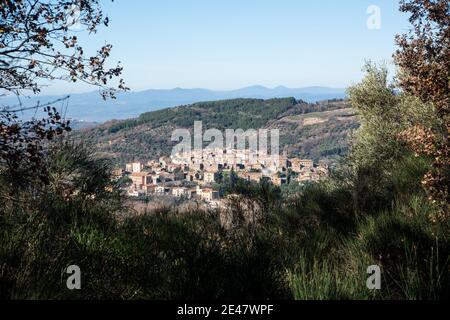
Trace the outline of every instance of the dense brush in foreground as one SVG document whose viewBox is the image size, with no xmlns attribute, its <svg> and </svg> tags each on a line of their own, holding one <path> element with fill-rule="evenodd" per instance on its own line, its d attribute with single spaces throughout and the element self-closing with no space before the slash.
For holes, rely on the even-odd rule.
<svg viewBox="0 0 450 320">
<path fill-rule="evenodd" d="M 67 145 L 53 154 L 52 182 L 35 196 L 23 193 L 20 204 L 5 200 L 0 217 L 0 277 L 1 299 L 201 299 L 228 298 L 263 299 L 267 298 L 326 299 L 443 299 L 449 297 L 449 243 L 440 227 L 431 225 L 428 218 L 433 209 L 419 193 L 405 201 L 393 200 L 381 212 L 363 216 L 351 214 L 352 194 L 328 183 L 306 187 L 295 197 L 283 198 L 283 193 L 269 202 L 248 192 L 248 200 L 258 203 L 258 212 L 244 212 L 237 207 L 230 211 L 232 223 L 223 227 L 218 212 L 177 212 L 176 208 L 168 208 L 136 217 L 122 205 L 119 187 L 107 179 L 90 179 L 93 169 L 97 176 L 107 176 L 108 166 L 91 156 L 87 147 Z M 69 291 L 66 287 L 66 267 L 73 264 L 80 266 L 82 273 L 82 290 Z M 377 291 L 367 290 L 367 266 L 377 264 L 382 267 L 382 289 Z M 70 187 L 62 182 L 69 172 L 78 177 Z M 113 192 L 99 192 L 111 187 Z"/>
<path fill-rule="evenodd" d="M 237 184 L 232 192 L 241 194 L 241 200 L 230 207 L 224 220 L 223 212 L 194 210 L 190 212 L 180 212 L 174 207 L 136 215 L 124 205 L 121 180 L 112 180 L 109 162 L 96 156 L 90 148 L 83 145 L 60 141 L 51 147 L 43 162 L 42 174 L 37 175 L 25 166 L 16 166 L 14 174 L 0 165 L 0 298 L 7 299 L 266 299 L 449 299 L 450 295 L 450 228 L 448 220 L 442 219 L 443 208 L 430 200 L 420 184 L 433 159 L 412 153 L 397 137 L 413 122 L 426 122 L 429 127 L 442 128 L 440 120 L 434 116 L 433 106 L 396 92 L 388 83 L 386 69 L 368 65 L 364 81 L 349 90 L 350 102 L 361 118 L 361 127 L 353 138 L 351 152 L 326 182 L 302 187 L 294 186 L 281 190 L 265 183 L 259 185 Z M 78 264 L 82 273 L 82 290 L 69 291 L 66 286 L 66 267 Z M 381 289 L 373 291 L 366 288 L 367 268 L 373 264 L 381 267 Z"/>
</svg>

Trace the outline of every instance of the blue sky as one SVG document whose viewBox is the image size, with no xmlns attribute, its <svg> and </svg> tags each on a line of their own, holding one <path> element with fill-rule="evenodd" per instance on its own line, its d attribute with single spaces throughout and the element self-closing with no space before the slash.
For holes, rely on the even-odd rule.
<svg viewBox="0 0 450 320">
<path fill-rule="evenodd" d="M 362 75 L 361 68 L 366 59 L 390 62 L 395 47 L 394 34 L 405 32 L 408 26 L 406 17 L 398 12 L 398 0 L 316 0 L 312 1 L 294 0 L 160 0 L 116 0 L 112 2 L 103 0 L 104 10 L 111 18 L 110 27 L 100 29 L 98 33 L 88 39 L 83 36 L 88 52 L 105 43 L 113 43 L 112 61 L 120 60 L 125 68 L 124 77 L 131 89 L 136 91 L 152 88 L 172 88 L 176 87 L 191 88 L 232 89 L 256 84 L 272 87 L 280 85 L 291 87 L 319 86 L 345 87 L 360 80 Z M 366 11 L 371 4 L 381 8 L 381 30 L 369 30 L 365 24 L 369 16 Z M 82 85 L 70 85 L 59 83 L 47 88 L 46 93 L 59 93 L 89 91 L 93 89 Z"/>
</svg>

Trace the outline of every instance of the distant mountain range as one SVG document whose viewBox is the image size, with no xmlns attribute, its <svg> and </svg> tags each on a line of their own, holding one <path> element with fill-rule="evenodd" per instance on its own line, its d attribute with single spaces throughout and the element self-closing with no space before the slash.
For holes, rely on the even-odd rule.
<svg viewBox="0 0 450 320">
<path fill-rule="evenodd" d="M 197 102 L 241 98 L 250 98 L 265 99 L 291 97 L 311 103 L 323 100 L 346 98 L 345 89 L 337 88 L 319 87 L 289 88 L 282 86 L 271 88 L 260 86 L 251 86 L 235 90 L 227 91 L 217 91 L 205 89 L 187 89 L 179 88 L 164 90 L 154 89 L 136 92 L 119 93 L 116 100 L 103 101 L 97 91 L 93 92 L 71 95 L 67 110 L 66 117 L 86 122 L 103 122 L 114 119 L 124 119 L 136 117 L 143 113 L 181 105 L 191 104 Z M 21 100 L 25 106 L 32 106 L 38 102 L 44 103 L 56 100 L 62 96 L 42 96 Z M 18 99 L 10 97 L 0 97 L 0 107 L 16 105 Z M 34 111 L 23 112 L 22 117 L 27 118 L 34 116 Z M 56 105 L 57 109 L 61 109 L 63 104 Z M 38 112 L 35 116 L 42 116 Z"/>
</svg>

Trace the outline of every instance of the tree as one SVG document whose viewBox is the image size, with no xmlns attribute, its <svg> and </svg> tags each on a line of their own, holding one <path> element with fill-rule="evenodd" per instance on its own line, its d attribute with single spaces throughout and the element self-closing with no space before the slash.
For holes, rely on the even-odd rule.
<svg viewBox="0 0 450 320">
<path fill-rule="evenodd" d="M 123 68 L 119 65 L 108 69 L 106 65 L 112 46 L 108 44 L 100 48 L 95 55 L 87 57 L 78 40 L 77 33 L 73 29 L 74 24 L 86 28 L 89 34 L 95 33 L 100 25 L 108 25 L 109 19 L 103 13 L 97 0 L 0 0 L 0 95 L 10 93 L 19 97 L 28 93 L 36 94 L 40 92 L 43 82 L 58 80 L 75 82 L 80 81 L 99 87 L 102 98 L 113 97 L 117 90 L 126 90 L 123 79 L 119 79 L 117 88 L 108 87 L 110 80 L 121 75 Z M 20 102 L 18 107 L 0 110 L 0 173 L 11 177 L 10 181 L 19 180 L 17 174 L 22 171 L 33 172 L 44 178 L 46 174 L 42 165 L 44 145 L 48 141 L 70 129 L 70 123 L 61 117 L 51 103 L 45 106 L 48 117 L 40 120 L 20 121 L 15 113 L 25 109 Z"/>
<path fill-rule="evenodd" d="M 400 87 L 407 93 L 418 97 L 424 102 L 433 104 L 435 108 L 435 116 L 441 123 L 439 128 L 431 128 L 420 122 L 414 124 L 400 135 L 418 155 L 425 155 L 433 159 L 433 166 L 423 179 L 423 184 L 429 196 L 429 200 L 443 208 L 440 217 L 444 219 L 448 218 L 449 209 L 448 205 L 449 201 L 450 169 L 450 150 L 448 136 L 450 129 L 449 109 L 450 105 L 450 3 L 446 0 L 402 0 L 400 10 L 411 14 L 409 21 L 413 26 L 409 33 L 397 36 L 396 41 L 400 48 L 395 54 L 395 60 L 399 68 L 399 75 L 398 79 Z"/>
<path fill-rule="evenodd" d="M 27 121 L 23 122 L 19 120 L 16 114 L 12 112 L 6 112 L 0 113 L 0 174 L 12 188 L 14 190 L 25 181 L 30 181 L 32 177 L 40 178 L 41 181 L 47 181 L 47 174 L 44 163 L 44 141 L 50 141 L 56 136 L 60 135 L 65 131 L 70 131 L 69 122 L 63 120 L 54 107 L 46 106 L 43 110 L 47 112 L 48 117 L 40 120 Z"/>
<path fill-rule="evenodd" d="M 418 98 L 396 90 L 394 84 L 389 81 L 388 71 L 386 65 L 378 66 L 372 63 L 367 63 L 364 69 L 366 74 L 361 82 L 349 88 L 348 93 L 350 104 L 358 114 L 361 126 L 353 136 L 350 153 L 346 159 L 343 172 L 338 173 L 352 192 L 356 212 L 378 211 L 394 200 L 396 187 L 395 178 L 399 172 L 396 168 L 405 166 L 409 163 L 408 159 L 413 155 L 410 149 L 406 147 L 404 143 L 398 139 L 399 135 L 412 125 L 419 122 L 430 128 L 439 128 L 439 122 L 434 115 L 435 109 L 432 104 L 422 102 Z M 417 159 L 419 163 L 423 159 Z M 417 181 L 416 176 L 412 180 Z"/>
<path fill-rule="evenodd" d="M 83 47 L 79 44 L 77 33 L 71 30 L 75 23 L 86 28 L 89 34 L 96 32 L 99 25 L 108 25 L 109 19 L 105 17 L 100 7 L 98 0 L 52 0 L 48 1 L 36 0 L 0 0 L 0 89 L 19 94 L 25 91 L 40 92 L 40 80 L 62 80 L 75 82 L 80 81 L 101 87 L 103 97 L 114 95 L 115 89 L 107 87 L 108 80 L 121 75 L 122 69 L 119 65 L 111 69 L 106 68 L 106 61 L 110 54 L 112 46 L 108 44 L 101 47 L 94 56 L 86 57 Z M 125 90 L 123 79 L 119 79 L 118 89 Z"/>
</svg>

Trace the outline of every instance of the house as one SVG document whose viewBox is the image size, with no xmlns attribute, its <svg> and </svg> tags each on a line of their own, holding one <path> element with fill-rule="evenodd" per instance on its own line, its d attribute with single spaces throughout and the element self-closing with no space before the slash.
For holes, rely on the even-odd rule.
<svg viewBox="0 0 450 320">
<path fill-rule="evenodd" d="M 138 173 L 142 171 L 143 167 L 143 165 L 139 162 L 134 162 L 136 163 L 132 163 L 132 171 L 130 172 L 137 173 Z"/>
<path fill-rule="evenodd" d="M 217 182 L 218 176 L 218 172 L 211 171 L 207 171 L 205 172 L 204 173 L 204 182 L 207 183 L 213 183 Z"/>
<path fill-rule="evenodd" d="M 189 171 L 186 175 L 186 180 L 190 182 L 200 181 L 198 180 L 200 180 L 200 176 L 198 172 L 196 171 Z"/>
<path fill-rule="evenodd" d="M 196 161 L 192 163 L 191 162 L 190 168 L 194 169 L 192 170 L 200 171 L 204 170 L 204 164 L 202 162 L 198 162 Z"/>
<path fill-rule="evenodd" d="M 122 177 L 124 173 L 122 169 L 121 168 L 117 168 L 113 170 L 112 174 L 114 178 L 118 178 Z"/>
<path fill-rule="evenodd" d="M 187 192 L 187 188 L 183 187 L 176 187 L 172 189 L 172 195 L 175 197 L 182 197 L 186 196 Z"/>
<path fill-rule="evenodd" d="M 318 173 L 314 172 L 308 172 L 299 175 L 296 180 L 299 182 L 307 182 L 312 181 L 316 182 L 320 180 L 320 176 Z"/>
<path fill-rule="evenodd" d="M 314 168 L 314 165 L 313 160 L 294 158 L 289 160 L 291 169 L 295 172 L 298 173 L 302 172 L 303 169 L 309 169 Z"/>
<path fill-rule="evenodd" d="M 182 198 L 190 199 L 194 198 L 197 192 L 195 188 L 177 187 L 176 187 L 172 189 L 172 195 L 175 197 L 184 197 Z"/>
<path fill-rule="evenodd" d="M 300 173 L 302 168 L 301 159 L 297 158 L 293 158 L 289 160 L 289 165 L 292 171 L 298 173 Z"/>
<path fill-rule="evenodd" d="M 143 190 L 132 190 L 128 191 L 128 196 L 132 197 L 136 197 L 143 196 L 145 194 Z"/>
<path fill-rule="evenodd" d="M 246 168 L 249 170 L 256 171 L 260 171 L 265 167 L 260 163 L 254 163 L 256 164 L 251 164 L 246 166 Z"/>
<path fill-rule="evenodd" d="M 158 195 L 165 195 L 169 193 L 170 192 L 170 188 L 163 186 L 157 186 L 155 189 L 155 194 Z"/>
<path fill-rule="evenodd" d="M 141 188 L 142 190 L 144 185 L 151 184 L 152 182 L 152 178 L 150 174 L 146 172 L 133 172 L 130 176 L 131 181 L 132 179 L 132 184 L 134 188 L 140 190 Z"/>
<path fill-rule="evenodd" d="M 286 177 L 282 177 L 274 176 L 276 177 L 272 177 L 271 180 L 274 185 L 279 186 L 286 184 L 287 184 L 287 179 Z"/>
<path fill-rule="evenodd" d="M 130 163 L 126 164 L 126 171 L 128 172 L 137 173 L 141 172 L 144 166 L 139 162 L 133 162 L 135 163 Z"/>
<path fill-rule="evenodd" d="M 201 200 L 208 202 L 210 202 L 214 200 L 219 199 L 219 195 L 218 191 L 214 191 L 213 189 L 209 188 L 203 188 L 203 189 L 199 187 L 198 186 L 196 191 Z"/>
<path fill-rule="evenodd" d="M 143 185 L 143 190 L 145 191 L 147 195 L 154 194 L 156 193 L 156 187 L 158 186 L 152 185 L 145 185 L 144 187 Z"/>
<path fill-rule="evenodd" d="M 239 177 L 248 181 L 259 182 L 263 176 L 262 172 L 252 172 L 244 171 L 241 171 L 237 172 L 238 177 Z"/>
<path fill-rule="evenodd" d="M 186 196 L 188 199 L 192 199 L 196 197 L 197 193 L 197 190 L 194 188 L 190 188 L 186 190 Z"/>
<path fill-rule="evenodd" d="M 275 161 L 277 167 L 279 171 L 286 171 L 288 166 L 288 161 L 289 163 L 287 156 L 284 155 L 279 157 L 278 161 Z"/>
<path fill-rule="evenodd" d="M 157 161 L 153 160 L 149 160 L 147 163 L 147 167 L 154 168 L 159 167 L 159 163 Z"/>
<path fill-rule="evenodd" d="M 313 168 L 314 166 L 314 164 L 312 160 L 300 160 L 299 162 L 302 167 L 309 168 Z"/>
</svg>

